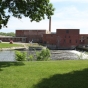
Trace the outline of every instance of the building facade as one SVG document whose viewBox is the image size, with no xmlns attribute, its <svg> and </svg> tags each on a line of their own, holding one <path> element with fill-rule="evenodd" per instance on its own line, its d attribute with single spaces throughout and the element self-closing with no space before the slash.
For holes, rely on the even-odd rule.
<svg viewBox="0 0 88 88">
<path fill-rule="evenodd" d="M 45 30 L 16 30 L 16 37 L 27 37 L 27 41 L 25 42 L 30 42 L 31 41 L 39 43 L 42 43 L 43 38 L 43 34 L 49 34 L 49 31 Z"/>
<path fill-rule="evenodd" d="M 15 42 L 21 42 L 25 43 L 27 41 L 27 37 L 11 37 L 3 36 L 5 37 L 0 37 L 0 41 L 1 40 L 4 42 L 10 42 L 10 40 L 11 40 Z"/>
<path fill-rule="evenodd" d="M 56 46 L 57 49 L 64 49 L 69 48 L 67 49 L 72 48 L 74 48 L 79 45 L 79 29 L 57 29 L 56 32 L 56 34 L 45 34 L 43 37 L 43 44 L 44 42 L 48 44 L 49 47 L 49 45 L 52 46 L 50 45 Z"/>
<path fill-rule="evenodd" d="M 80 45 L 88 45 L 88 34 L 81 34 L 79 35 Z"/>
<path fill-rule="evenodd" d="M 27 43 L 33 41 L 31 42 L 37 43 L 35 42 L 39 43 L 43 43 L 47 45 L 46 46 L 50 48 L 63 49 L 73 49 L 77 46 L 82 45 L 88 45 L 88 34 L 80 34 L 80 29 L 56 29 L 56 32 L 53 33 L 49 30 L 44 30 L 46 29 L 42 30 L 37 30 L 37 29 L 35 30 L 16 30 L 16 36 L 14 37 L 0 37 L 0 40 L 7 42 L 11 40 L 13 40 L 15 42 L 23 42 Z"/>
</svg>

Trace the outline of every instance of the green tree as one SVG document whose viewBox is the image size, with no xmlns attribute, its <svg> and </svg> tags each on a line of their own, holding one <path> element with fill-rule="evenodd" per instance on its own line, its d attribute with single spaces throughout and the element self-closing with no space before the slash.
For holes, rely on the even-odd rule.
<svg viewBox="0 0 88 88">
<path fill-rule="evenodd" d="M 14 38 L 15 34 L 14 32 L 5 33 L 3 32 L 0 32 L 0 35 L 5 36 L 13 36 Z"/>
<path fill-rule="evenodd" d="M 27 56 L 26 52 L 16 51 L 15 52 L 15 56 L 17 61 L 24 61 L 28 58 L 25 57 Z"/>
<path fill-rule="evenodd" d="M 14 38 L 15 34 L 14 32 L 10 32 L 5 34 L 7 35 L 5 36 L 13 36 Z"/>
<path fill-rule="evenodd" d="M 38 22 L 42 20 L 43 19 L 45 19 L 45 15 L 46 15 L 48 19 L 54 14 L 54 10 L 53 6 L 50 2 L 49 0 L 0 0 L 0 28 L 2 28 L 4 26 L 8 27 L 6 26 L 8 21 L 11 16 L 13 16 L 17 18 L 20 18 L 20 20 L 23 16 L 28 17 L 32 20 L 30 21 L 34 21 Z"/>
<path fill-rule="evenodd" d="M 48 49 L 45 49 L 41 50 L 41 52 L 36 52 L 37 60 L 40 61 L 44 61 L 45 60 L 46 61 L 50 59 L 50 50 Z"/>
</svg>

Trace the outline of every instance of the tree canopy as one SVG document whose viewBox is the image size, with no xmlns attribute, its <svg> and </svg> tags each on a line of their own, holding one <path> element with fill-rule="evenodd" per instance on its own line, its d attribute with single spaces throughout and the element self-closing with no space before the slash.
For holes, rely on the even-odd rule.
<svg viewBox="0 0 88 88">
<path fill-rule="evenodd" d="M 34 21 L 38 22 L 46 18 L 45 17 L 46 15 L 48 19 L 54 14 L 54 10 L 53 6 L 50 2 L 49 0 L 0 0 L 0 30 L 3 26 L 7 27 L 6 24 L 7 26 L 7 22 L 8 22 L 10 17 L 12 16 L 18 18 L 20 18 L 20 20 L 23 16 L 28 17 L 32 20 L 30 21 Z"/>
<path fill-rule="evenodd" d="M 0 32 L 0 37 L 1 35 L 4 36 L 13 36 L 14 38 L 15 34 L 16 33 L 12 32 L 4 33 L 6 32 Z"/>
</svg>

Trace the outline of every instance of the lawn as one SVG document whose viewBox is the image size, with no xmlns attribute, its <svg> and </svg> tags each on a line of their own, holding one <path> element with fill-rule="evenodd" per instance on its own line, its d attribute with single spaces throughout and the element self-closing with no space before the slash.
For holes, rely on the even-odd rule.
<svg viewBox="0 0 88 88">
<path fill-rule="evenodd" d="M 37 61 L 21 62 L 0 62 L 0 88 L 88 88 L 88 60 L 60 60 L 58 61 Z"/>
<path fill-rule="evenodd" d="M 24 45 L 19 44 L 15 44 L 5 43 L 0 43 L 0 48 L 5 48 L 18 47 L 22 47 Z"/>
</svg>

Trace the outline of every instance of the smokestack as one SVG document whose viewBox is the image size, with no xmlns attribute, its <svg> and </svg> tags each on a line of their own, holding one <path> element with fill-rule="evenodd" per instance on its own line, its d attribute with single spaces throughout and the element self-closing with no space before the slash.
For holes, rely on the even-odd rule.
<svg viewBox="0 0 88 88">
<path fill-rule="evenodd" d="M 51 34 L 51 16 L 49 19 L 49 31 Z"/>
</svg>

